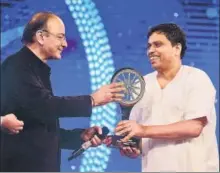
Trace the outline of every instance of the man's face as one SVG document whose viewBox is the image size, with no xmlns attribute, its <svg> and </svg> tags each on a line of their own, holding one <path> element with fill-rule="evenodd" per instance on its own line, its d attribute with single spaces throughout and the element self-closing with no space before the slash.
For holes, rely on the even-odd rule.
<svg viewBox="0 0 220 173">
<path fill-rule="evenodd" d="M 44 38 L 43 51 L 47 58 L 57 59 L 61 59 L 61 54 L 63 50 L 63 49 L 67 47 L 67 44 L 65 34 L 65 27 L 61 19 L 57 18 L 50 18 L 47 24 L 47 28 L 43 30 L 42 30 L 45 36 Z"/>
<path fill-rule="evenodd" d="M 163 33 L 158 33 L 154 32 L 149 38 L 147 48 L 147 54 L 149 58 L 153 68 L 157 70 L 161 70 L 169 68 L 176 60 L 177 51 L 177 47 L 176 46 L 172 46 L 171 42 L 169 41 Z"/>
</svg>

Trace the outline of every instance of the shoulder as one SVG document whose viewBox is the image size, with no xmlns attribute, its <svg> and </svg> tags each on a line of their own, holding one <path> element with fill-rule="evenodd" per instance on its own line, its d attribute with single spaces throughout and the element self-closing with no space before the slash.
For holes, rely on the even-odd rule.
<svg viewBox="0 0 220 173">
<path fill-rule="evenodd" d="M 20 52 L 21 51 L 19 51 L 15 53 L 10 55 L 11 56 L 9 56 L 2 62 L 1 67 L 4 67 L 5 68 L 9 66 L 15 66 L 20 63 L 21 63 L 20 58 L 22 56 Z"/>
<path fill-rule="evenodd" d="M 186 66 L 185 64 L 184 69 L 185 76 L 186 74 L 190 80 L 191 79 L 193 81 L 199 82 L 199 83 L 203 82 L 207 82 L 211 83 L 209 82 L 213 83 L 212 82 L 209 76 L 204 70 L 194 67 Z"/>
<path fill-rule="evenodd" d="M 27 68 L 28 66 L 27 62 L 25 61 L 24 60 L 23 56 L 24 56 L 21 51 L 19 51 L 9 56 L 2 62 L 1 67 L 1 72 L 5 73 L 6 72 L 17 72 Z"/>
<path fill-rule="evenodd" d="M 215 88 L 211 79 L 207 73 L 203 70 L 195 67 L 185 66 L 184 67 L 184 72 L 186 76 L 187 74 L 187 81 L 189 82 L 186 82 L 192 86 L 190 87 L 197 88 L 206 88 L 208 92 L 209 89 L 215 91 Z"/>
<path fill-rule="evenodd" d="M 185 65 L 183 66 L 184 68 L 184 72 L 188 74 L 190 76 L 200 76 L 208 78 L 207 77 L 209 78 L 207 74 L 204 70 L 198 68 Z"/>
</svg>

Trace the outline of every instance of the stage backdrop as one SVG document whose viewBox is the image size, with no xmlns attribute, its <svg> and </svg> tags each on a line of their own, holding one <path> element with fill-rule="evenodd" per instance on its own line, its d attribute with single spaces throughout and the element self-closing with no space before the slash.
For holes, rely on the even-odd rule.
<svg viewBox="0 0 220 173">
<path fill-rule="evenodd" d="M 133 67 L 143 75 L 153 71 L 152 70 L 145 53 L 146 49 L 146 33 L 151 26 L 161 23 L 168 22 L 173 22 L 178 24 L 183 27 L 186 33 L 188 49 L 183 61 L 184 64 L 200 68 L 207 72 L 215 86 L 217 91 L 216 106 L 218 122 L 219 122 L 219 18 L 219 0 L 171 0 L 167 1 L 161 0 L 113 0 L 109 1 L 97 0 L 19 0 L 14 1 L 10 0 L 2 0 L 1 5 L 1 61 L 21 47 L 20 39 L 24 26 L 33 13 L 41 11 L 51 11 L 61 16 L 66 26 L 66 34 L 69 47 L 64 51 L 62 60 L 58 61 L 53 61 L 49 63 L 52 69 L 52 74 L 51 78 L 54 93 L 59 96 L 78 95 L 89 94 L 102 85 L 108 83 L 115 70 L 125 67 Z M 95 149 L 91 149 L 75 160 L 68 162 L 67 158 L 70 154 L 72 150 L 62 150 L 61 167 L 61 171 L 106 171 L 110 172 L 119 171 L 140 171 L 141 167 L 140 158 L 134 159 L 129 159 L 125 157 L 121 157 L 119 151 L 115 149 L 110 149 L 102 146 Z M 60 119 L 61 127 L 66 129 L 85 128 L 95 124 L 108 126 L 112 132 L 120 117 L 116 104 L 112 104 L 95 109 L 94 110 L 91 118 L 64 118 Z M 216 132 L 219 140 L 219 123 L 217 123 L 217 128 Z"/>
</svg>

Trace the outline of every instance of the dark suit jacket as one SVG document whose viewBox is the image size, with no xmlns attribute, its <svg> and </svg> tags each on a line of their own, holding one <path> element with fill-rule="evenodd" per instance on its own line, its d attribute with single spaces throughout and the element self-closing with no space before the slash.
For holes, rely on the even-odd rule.
<svg viewBox="0 0 220 173">
<path fill-rule="evenodd" d="M 13 55 L 8 57 L 1 65 L 1 116 L 10 113 L 14 113 L 19 119 L 24 121 L 24 130 L 17 135 L 1 134 L 1 171 L 20 171 L 18 172 L 28 171 L 32 172 L 37 171 L 45 171 L 43 172 L 52 171 L 54 172 L 59 171 L 60 163 L 60 152 L 59 139 L 63 139 L 61 145 L 66 148 L 70 148 L 70 143 L 73 149 L 80 145 L 79 138 L 82 129 L 76 129 L 72 131 L 66 131 L 62 129 L 60 131 L 58 119 L 60 117 L 90 117 L 92 109 L 90 96 L 66 97 L 58 97 L 53 95 L 50 79 L 50 69 L 48 65 L 43 62 L 31 51 L 27 47 L 23 47 L 20 51 Z M 73 144 L 72 139 L 76 139 Z"/>
</svg>

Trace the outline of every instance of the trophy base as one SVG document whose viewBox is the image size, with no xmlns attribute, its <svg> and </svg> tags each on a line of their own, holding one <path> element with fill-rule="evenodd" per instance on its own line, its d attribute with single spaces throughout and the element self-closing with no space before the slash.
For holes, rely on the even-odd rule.
<svg viewBox="0 0 220 173">
<path fill-rule="evenodd" d="M 111 136 L 112 140 L 112 143 L 110 147 L 116 148 L 129 147 L 134 147 L 138 148 L 139 147 L 140 139 L 136 138 L 132 138 L 126 142 L 122 142 L 121 139 L 122 139 L 126 136 L 113 135 Z"/>
</svg>

